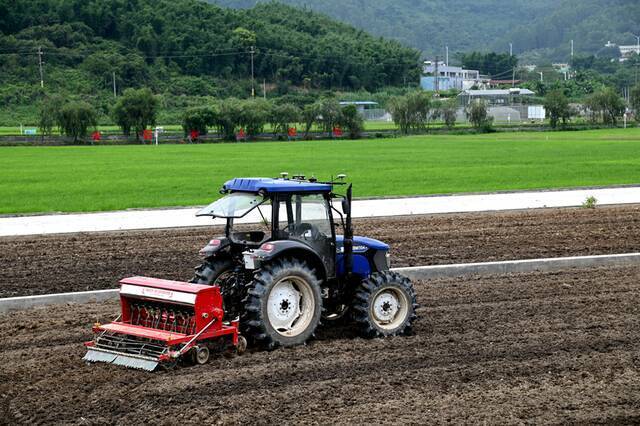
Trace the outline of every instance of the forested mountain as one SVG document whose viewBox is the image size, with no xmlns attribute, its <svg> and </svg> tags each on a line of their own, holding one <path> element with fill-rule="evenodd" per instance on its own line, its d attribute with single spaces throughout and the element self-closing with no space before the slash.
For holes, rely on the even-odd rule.
<svg viewBox="0 0 640 426">
<path fill-rule="evenodd" d="M 265 4 L 246 10 L 227 9 L 195 0 L 0 0 L 0 106 L 34 103 L 44 92 L 91 96 L 108 108 L 114 77 L 118 93 L 129 87 L 150 87 L 154 92 L 166 94 L 164 102 L 173 102 L 185 95 L 246 97 L 250 94 L 251 46 L 255 46 L 254 63 L 257 88 L 265 80 L 270 84 L 290 84 L 319 89 L 374 89 L 417 80 L 419 53 L 396 42 L 380 39 L 323 15 L 278 4 Z M 39 47 L 42 51 L 44 89 L 40 88 Z"/>
<path fill-rule="evenodd" d="M 320 1 L 298 0 L 280 0 L 286 3 L 319 11 L 364 29 L 374 34 L 392 38 L 422 50 L 428 55 L 443 54 L 444 46 L 448 45 L 452 51 L 491 50 L 502 52 L 509 50 L 509 42 L 513 43 L 514 52 L 518 54 L 529 52 L 530 58 L 532 51 L 543 59 L 566 59 L 571 38 L 575 40 L 576 52 L 595 54 L 609 41 L 620 44 L 633 44 L 635 40 L 631 33 L 640 34 L 640 2 L 635 0 L 514 0 L 507 2 L 496 0 L 324 0 Z M 262 0 L 207 0 L 221 5 L 237 7 L 249 7 Z"/>
</svg>

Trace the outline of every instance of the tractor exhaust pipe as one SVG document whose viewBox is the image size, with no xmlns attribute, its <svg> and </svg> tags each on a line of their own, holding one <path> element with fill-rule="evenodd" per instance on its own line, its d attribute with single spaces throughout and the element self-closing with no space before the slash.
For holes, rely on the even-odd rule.
<svg viewBox="0 0 640 426">
<path fill-rule="evenodd" d="M 346 192 L 346 198 L 343 203 L 343 210 L 346 216 L 343 247 L 344 251 L 345 273 L 347 277 L 351 277 L 353 266 L 353 239 L 352 216 L 351 210 L 352 202 L 352 186 L 350 183 Z"/>
</svg>

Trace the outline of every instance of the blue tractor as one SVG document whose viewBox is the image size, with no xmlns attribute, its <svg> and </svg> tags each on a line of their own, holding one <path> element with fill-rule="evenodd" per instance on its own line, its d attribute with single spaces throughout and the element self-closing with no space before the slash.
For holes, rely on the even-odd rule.
<svg viewBox="0 0 640 426">
<path fill-rule="evenodd" d="M 191 282 L 219 286 L 222 294 L 226 321 L 239 319 L 241 332 L 254 345 L 270 349 L 279 346 L 293 346 L 305 343 L 314 333 L 320 322 L 352 320 L 363 336 L 370 337 L 408 334 L 416 317 L 416 296 L 410 279 L 389 270 L 389 245 L 374 239 L 353 235 L 351 216 L 352 187 L 343 183 L 344 176 L 340 175 L 337 181 L 323 182 L 283 173 L 281 178 L 238 178 L 227 181 L 220 191 L 224 196 L 198 212 L 198 216 L 207 216 L 226 219 L 225 235 L 213 239 L 200 251 L 203 261 Z M 337 188 L 345 188 L 343 196 L 333 191 Z M 336 228 L 342 228 L 343 235 L 336 235 Z M 340 210 L 334 205 L 339 199 Z"/>
</svg>

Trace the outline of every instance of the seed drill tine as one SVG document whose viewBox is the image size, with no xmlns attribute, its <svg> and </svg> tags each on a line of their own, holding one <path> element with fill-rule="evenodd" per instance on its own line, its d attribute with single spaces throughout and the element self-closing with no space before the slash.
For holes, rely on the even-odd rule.
<svg viewBox="0 0 640 426">
<path fill-rule="evenodd" d="M 117 355 L 115 359 L 113 360 L 112 364 L 123 366 L 129 368 L 144 370 L 149 371 L 154 371 L 159 364 L 157 361 L 148 360 L 130 357 L 123 355 Z"/>
</svg>

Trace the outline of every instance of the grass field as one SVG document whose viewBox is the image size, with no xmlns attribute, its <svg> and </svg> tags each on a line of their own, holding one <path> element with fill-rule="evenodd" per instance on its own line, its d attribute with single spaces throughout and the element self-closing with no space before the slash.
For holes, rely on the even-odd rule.
<svg viewBox="0 0 640 426">
<path fill-rule="evenodd" d="M 224 180 L 237 176 L 277 176 L 281 172 L 313 174 L 321 179 L 344 172 L 354 184 L 355 195 L 359 197 L 467 192 L 640 183 L 640 129 L 612 129 L 580 132 L 506 133 L 483 135 L 418 136 L 394 139 L 223 144 L 146 146 L 3 147 L 0 152 L 0 213 L 98 211 L 140 207 L 178 206 L 203 204 L 219 196 L 217 191 Z"/>
</svg>

